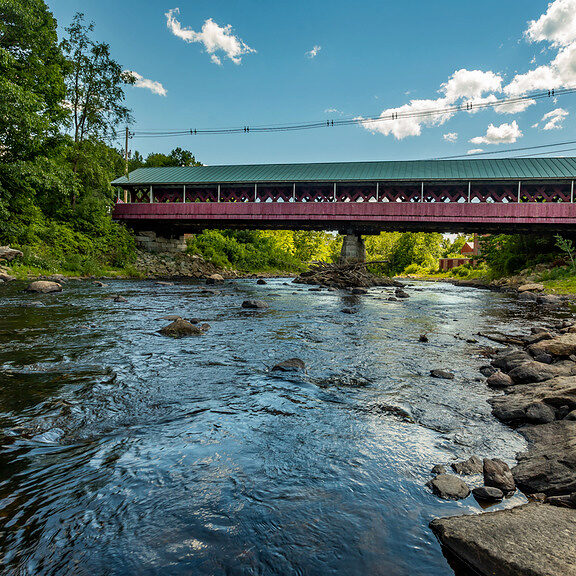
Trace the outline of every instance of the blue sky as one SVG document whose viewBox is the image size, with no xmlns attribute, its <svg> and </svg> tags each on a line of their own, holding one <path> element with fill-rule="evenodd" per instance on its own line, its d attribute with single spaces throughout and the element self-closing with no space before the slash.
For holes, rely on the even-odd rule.
<svg viewBox="0 0 576 576">
<path fill-rule="evenodd" d="M 395 108 L 404 112 L 526 93 L 533 90 L 576 86 L 576 0 L 531 0 L 470 2 L 405 0 L 401 2 L 367 0 L 354 2 L 312 0 L 297 2 L 166 0 L 46 0 L 62 28 L 69 24 L 74 13 L 80 10 L 95 24 L 95 37 L 110 44 L 114 58 L 149 82 L 127 89 L 127 102 L 136 117 L 133 130 L 207 128 L 374 116 Z M 489 110 L 430 118 L 424 123 L 411 119 L 366 126 L 360 125 L 291 133 L 185 137 L 156 139 L 133 139 L 130 146 L 144 154 L 154 151 L 168 152 L 177 145 L 191 150 L 202 163 L 211 164 L 419 159 L 464 154 L 471 150 L 491 151 L 574 140 L 576 94 L 543 100 L 520 111 L 504 114 Z"/>
</svg>

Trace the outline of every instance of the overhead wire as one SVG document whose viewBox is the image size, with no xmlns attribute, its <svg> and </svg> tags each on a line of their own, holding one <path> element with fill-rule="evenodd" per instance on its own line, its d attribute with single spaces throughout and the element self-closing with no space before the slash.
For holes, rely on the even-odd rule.
<svg viewBox="0 0 576 576">
<path fill-rule="evenodd" d="M 492 99 L 488 101 L 476 103 L 469 101 L 464 104 L 416 111 L 392 111 L 385 115 L 381 114 L 367 117 L 351 117 L 332 120 L 319 120 L 306 122 L 262 125 L 247 125 L 232 127 L 210 128 L 191 128 L 172 130 L 136 130 L 130 133 L 132 138 L 167 138 L 181 136 L 212 135 L 224 135 L 258 133 L 270 133 L 287 132 L 356 125 L 370 125 L 385 122 L 391 122 L 403 119 L 424 118 L 466 112 L 470 113 L 479 110 L 509 106 L 547 98 L 571 94 L 576 92 L 576 88 L 566 88 L 539 92 L 510 98 Z"/>
</svg>

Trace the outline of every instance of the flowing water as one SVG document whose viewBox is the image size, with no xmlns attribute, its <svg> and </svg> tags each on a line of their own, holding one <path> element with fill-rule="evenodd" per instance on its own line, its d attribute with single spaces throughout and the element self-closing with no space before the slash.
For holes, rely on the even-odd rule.
<svg viewBox="0 0 576 576">
<path fill-rule="evenodd" d="M 414 284 L 408 301 L 388 302 L 388 289 L 373 289 L 368 296 L 353 296 L 340 292 L 313 292 L 278 278 L 261 287 L 250 280 L 230 281 L 210 294 L 202 284 L 179 282 L 167 287 L 150 282 L 112 281 L 103 289 L 86 282 L 68 282 L 62 294 L 38 296 L 22 293 L 22 283 L 0 285 L 0 570 L 15 575 L 329 575 L 453 575 L 427 524 L 433 517 L 480 511 L 472 497 L 460 502 L 441 501 L 425 487 L 431 466 L 474 454 L 511 459 L 525 445 L 519 435 L 492 418 L 486 399 L 491 395 L 478 371 L 488 341 L 466 342 L 480 330 L 523 331 L 536 312 L 506 295 L 439 284 Z M 212 328 L 204 336 L 173 340 L 156 332 L 170 322 L 159 318 L 174 314 L 209 322 Z M 269 370 L 278 360 L 299 356 L 307 363 L 307 374 L 283 374 Z M 269 309 L 249 312 L 239 306 L 246 297 L 267 300 Z M 457 377 L 452 381 L 430 378 L 431 368 L 452 369 Z M 121 293 L 129 302 L 116 304 L 109 297 Z M 501 506 L 515 505 L 524 498 L 519 494 Z M 430 343 L 419 343 L 420 333 L 429 333 Z M 355 315 L 340 312 L 351 307 Z"/>
</svg>

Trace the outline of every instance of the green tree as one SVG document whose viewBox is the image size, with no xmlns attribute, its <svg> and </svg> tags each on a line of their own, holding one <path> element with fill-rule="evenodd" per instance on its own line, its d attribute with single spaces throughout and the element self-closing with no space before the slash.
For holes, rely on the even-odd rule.
<svg viewBox="0 0 576 576">
<path fill-rule="evenodd" d="M 124 71 L 119 63 L 112 59 L 109 44 L 94 41 L 90 36 L 94 28 L 92 23 L 86 24 L 82 13 L 77 13 L 74 17 L 72 23 L 66 30 L 68 36 L 62 44 L 71 66 L 71 72 L 67 78 L 67 90 L 69 105 L 71 109 L 71 126 L 75 143 L 80 143 L 89 137 L 105 139 L 114 135 L 118 126 L 131 121 L 130 109 L 125 104 L 124 84 L 134 84 L 136 79 L 130 72 Z"/>
<path fill-rule="evenodd" d="M 58 44 L 56 21 L 42 0 L 1 0 L 0 5 L 0 148 L 2 152 L 2 161 L 7 162 L 29 158 L 40 151 L 48 139 L 57 135 L 61 124 L 68 114 L 63 105 L 65 98 L 64 72 L 66 68 L 66 61 Z"/>
<path fill-rule="evenodd" d="M 179 147 L 172 150 L 170 154 L 154 153 L 148 155 L 144 164 L 144 167 L 173 167 L 196 166 L 201 166 L 202 164 L 196 160 L 193 154 L 189 150 L 185 150 Z"/>
</svg>

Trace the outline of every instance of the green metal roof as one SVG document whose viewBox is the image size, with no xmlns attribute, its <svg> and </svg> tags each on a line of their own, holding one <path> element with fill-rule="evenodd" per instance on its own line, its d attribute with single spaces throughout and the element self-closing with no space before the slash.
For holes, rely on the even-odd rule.
<svg viewBox="0 0 576 576">
<path fill-rule="evenodd" d="M 112 181 L 114 185 L 251 183 L 335 182 L 358 181 L 408 181 L 455 180 L 459 181 L 476 180 L 545 180 L 576 179 L 576 157 L 556 158 L 467 159 L 459 160 L 401 161 L 326 163 L 242 165 L 188 167 L 140 168 L 130 173 L 128 177 L 122 177 Z"/>
</svg>

